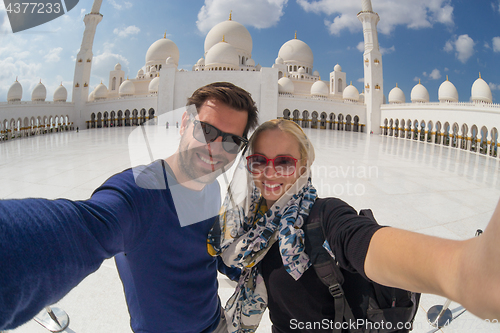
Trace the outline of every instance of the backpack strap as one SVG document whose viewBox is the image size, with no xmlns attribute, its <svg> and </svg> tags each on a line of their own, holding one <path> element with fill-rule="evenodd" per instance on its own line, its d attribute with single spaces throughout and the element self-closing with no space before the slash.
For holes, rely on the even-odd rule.
<svg viewBox="0 0 500 333">
<path fill-rule="evenodd" d="M 305 251 L 309 256 L 316 273 L 320 279 L 328 288 L 334 300 L 335 314 L 334 322 L 343 322 L 344 318 L 350 322 L 357 322 L 346 299 L 341 285 L 344 281 L 344 277 L 339 267 L 333 258 L 323 246 L 325 240 L 325 236 L 323 222 L 323 213 L 325 204 L 328 199 L 317 199 L 312 208 L 308 218 L 303 227 L 305 235 Z M 341 327 L 334 325 L 333 333 L 341 333 Z M 361 333 L 361 331 L 356 329 L 350 329 L 354 333 Z"/>
</svg>

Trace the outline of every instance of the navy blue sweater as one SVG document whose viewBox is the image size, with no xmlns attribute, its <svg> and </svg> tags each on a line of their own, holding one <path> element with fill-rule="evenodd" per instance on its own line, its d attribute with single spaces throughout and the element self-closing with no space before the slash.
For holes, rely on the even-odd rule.
<svg viewBox="0 0 500 333">
<path fill-rule="evenodd" d="M 104 259 L 117 255 L 116 261 L 125 291 L 131 319 L 131 326 L 135 332 L 210 332 L 217 326 L 220 316 L 220 305 L 217 292 L 217 261 L 207 253 L 206 238 L 220 204 L 219 185 L 214 183 L 197 192 L 180 187 L 170 175 L 166 184 L 162 163 L 158 161 L 141 169 L 130 169 L 113 176 L 94 192 L 89 200 L 81 201 L 33 199 L 11 200 L 0 200 L 0 330 L 16 327 L 32 318 L 45 306 L 56 302 L 88 275 L 98 269 Z M 184 207 L 177 210 L 184 210 L 191 214 L 189 223 L 180 224 L 172 196 L 173 191 L 176 202 L 182 202 Z M 192 223 L 197 216 L 204 220 L 198 223 Z M 175 185 L 176 191 L 168 189 Z"/>
</svg>

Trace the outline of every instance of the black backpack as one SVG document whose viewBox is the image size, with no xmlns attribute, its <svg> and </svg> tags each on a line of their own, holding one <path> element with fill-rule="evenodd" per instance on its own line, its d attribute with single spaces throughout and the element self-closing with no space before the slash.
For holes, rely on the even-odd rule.
<svg viewBox="0 0 500 333">
<path fill-rule="evenodd" d="M 384 286 L 368 280 L 358 273 L 353 273 L 341 268 L 323 246 L 325 239 L 323 223 L 323 207 L 329 199 L 318 199 L 315 203 L 303 228 L 305 233 L 305 249 L 319 278 L 328 288 L 334 299 L 335 313 L 335 323 L 331 326 L 334 333 L 348 331 L 352 333 L 387 333 L 392 332 L 405 333 L 410 331 L 417 311 L 420 298 L 420 294 L 400 289 Z M 375 220 L 371 210 L 361 210 L 359 215 L 363 215 Z"/>
</svg>

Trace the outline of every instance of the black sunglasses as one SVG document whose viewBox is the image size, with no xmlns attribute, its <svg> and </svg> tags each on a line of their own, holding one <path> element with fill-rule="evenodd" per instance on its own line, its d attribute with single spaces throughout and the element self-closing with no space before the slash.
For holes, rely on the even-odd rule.
<svg viewBox="0 0 500 333">
<path fill-rule="evenodd" d="M 243 148 L 248 144 L 248 140 L 239 136 L 232 134 L 223 132 L 214 126 L 204 122 L 192 118 L 194 124 L 193 133 L 193 137 L 198 141 L 202 143 L 210 143 L 215 141 L 218 137 L 222 137 L 222 146 L 225 151 L 231 154 L 236 154 Z"/>
</svg>

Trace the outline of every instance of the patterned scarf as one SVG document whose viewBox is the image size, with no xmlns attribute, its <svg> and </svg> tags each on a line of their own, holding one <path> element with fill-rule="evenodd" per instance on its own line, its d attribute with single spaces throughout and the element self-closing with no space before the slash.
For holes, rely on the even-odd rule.
<svg viewBox="0 0 500 333">
<path fill-rule="evenodd" d="M 221 255 L 227 266 L 242 268 L 242 273 L 235 292 L 226 304 L 226 317 L 230 332 L 255 332 L 267 305 L 267 291 L 258 264 L 263 258 L 274 242 L 278 241 L 284 268 L 295 280 L 299 279 L 311 264 L 307 255 L 304 251 L 304 234 L 301 228 L 307 218 L 317 196 L 316 192 L 307 173 L 298 178 L 294 185 L 271 207 L 266 212 L 263 208 L 263 201 L 258 190 L 252 183 L 252 189 L 247 198 L 246 205 L 235 205 L 230 195 L 227 196 L 218 219 L 211 231 L 208 240 L 208 252 L 213 255 Z"/>
</svg>

